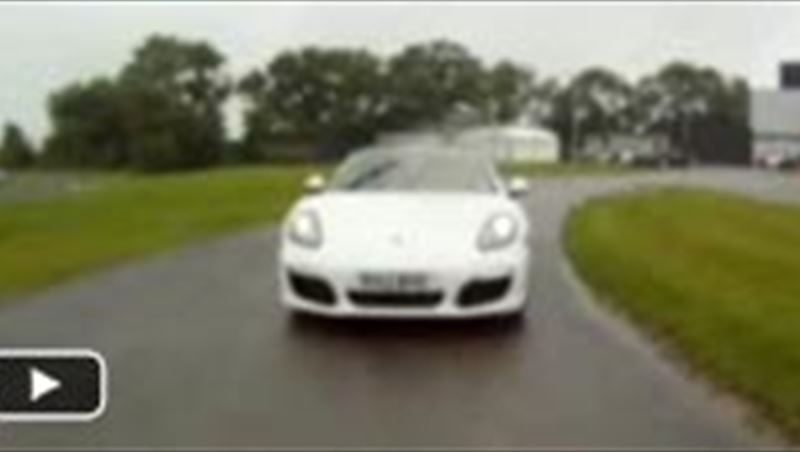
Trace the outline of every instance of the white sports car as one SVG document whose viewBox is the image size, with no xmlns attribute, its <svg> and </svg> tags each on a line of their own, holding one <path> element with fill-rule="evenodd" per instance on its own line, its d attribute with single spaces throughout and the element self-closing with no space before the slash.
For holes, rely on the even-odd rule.
<svg viewBox="0 0 800 452">
<path fill-rule="evenodd" d="M 447 149 L 420 150 L 404 148 L 389 150 L 368 149 L 353 154 L 339 167 L 327 185 L 320 175 L 311 176 L 306 182 L 307 189 L 314 192 L 300 200 L 291 210 L 282 227 L 279 261 L 281 300 L 291 310 L 335 317 L 458 318 L 521 314 L 528 294 L 529 228 L 524 211 L 513 198 L 525 192 L 528 187 L 523 179 L 514 179 L 507 187 L 490 161 Z"/>
</svg>

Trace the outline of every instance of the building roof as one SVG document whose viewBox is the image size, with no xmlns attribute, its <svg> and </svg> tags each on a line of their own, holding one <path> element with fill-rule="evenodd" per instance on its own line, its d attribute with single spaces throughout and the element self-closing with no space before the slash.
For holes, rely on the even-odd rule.
<svg viewBox="0 0 800 452">
<path fill-rule="evenodd" d="M 512 138 L 521 139 L 547 140 L 552 141 L 557 140 L 557 136 L 552 132 L 546 129 L 532 126 L 526 126 L 512 125 L 501 128 L 498 132 L 500 135 Z"/>
<path fill-rule="evenodd" d="M 751 93 L 750 123 L 753 130 L 756 134 L 791 134 L 800 135 L 800 90 L 756 90 Z"/>
<path fill-rule="evenodd" d="M 523 140 L 538 141 L 557 142 L 558 138 L 554 133 L 546 129 L 534 126 L 516 125 L 506 125 L 504 126 L 488 126 L 476 127 L 465 130 L 459 135 L 463 139 L 469 140 L 482 139 L 502 139 Z"/>
</svg>

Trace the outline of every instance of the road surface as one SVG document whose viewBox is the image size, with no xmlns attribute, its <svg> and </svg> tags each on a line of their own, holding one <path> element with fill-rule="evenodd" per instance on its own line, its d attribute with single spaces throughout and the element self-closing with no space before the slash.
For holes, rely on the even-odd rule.
<svg viewBox="0 0 800 452">
<path fill-rule="evenodd" d="M 568 209 L 590 196 L 656 184 L 708 185 L 786 201 L 800 200 L 800 180 L 754 172 L 719 169 L 656 174 L 543 180 L 534 183 L 526 203 L 534 232 L 533 294 L 524 323 L 520 327 L 494 322 L 460 324 L 291 322 L 276 302 L 275 232 L 265 228 L 129 264 L 57 287 L 3 308 L 0 312 L 0 347 L 91 347 L 106 356 L 110 370 L 110 398 L 107 412 L 94 423 L 61 425 L 0 425 L 0 446 L 257 447 L 459 447 L 748 447 L 773 444 L 774 439 L 753 429 L 739 408 L 671 364 L 630 327 L 595 304 L 572 271 L 560 246 L 561 227 Z"/>
</svg>

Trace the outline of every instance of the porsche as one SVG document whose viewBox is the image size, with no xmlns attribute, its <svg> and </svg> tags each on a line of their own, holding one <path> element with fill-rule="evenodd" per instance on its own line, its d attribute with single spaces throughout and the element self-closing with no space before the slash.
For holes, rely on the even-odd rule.
<svg viewBox="0 0 800 452">
<path fill-rule="evenodd" d="M 334 172 L 329 182 L 317 173 L 306 179 L 307 194 L 291 208 L 281 228 L 281 241 L 278 260 L 280 299 L 291 311 L 333 317 L 433 318 L 469 318 L 490 316 L 521 317 L 528 296 L 529 228 L 525 213 L 516 199 L 528 190 L 525 179 L 503 180 L 493 161 L 456 149 L 401 148 L 385 149 L 372 148 L 352 153 Z"/>
</svg>

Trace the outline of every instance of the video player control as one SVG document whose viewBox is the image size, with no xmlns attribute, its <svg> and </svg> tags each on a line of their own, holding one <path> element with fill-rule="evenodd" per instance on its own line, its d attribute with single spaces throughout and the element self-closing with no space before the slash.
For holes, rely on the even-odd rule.
<svg viewBox="0 0 800 452">
<path fill-rule="evenodd" d="M 80 349 L 0 349 L 0 421 L 13 422 L 60 421 L 87 421 L 98 417 L 105 408 L 107 383 L 105 361 L 95 351 Z"/>
</svg>

